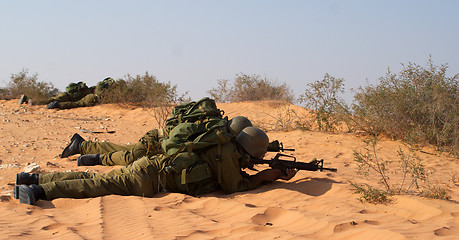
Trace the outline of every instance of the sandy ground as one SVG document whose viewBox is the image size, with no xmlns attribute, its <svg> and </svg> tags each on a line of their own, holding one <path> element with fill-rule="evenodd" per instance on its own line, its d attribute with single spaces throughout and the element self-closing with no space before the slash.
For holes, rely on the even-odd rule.
<svg viewBox="0 0 459 240">
<path fill-rule="evenodd" d="M 301 161 L 307 162 L 315 157 L 325 159 L 325 166 L 338 168 L 338 173 L 301 171 L 290 182 L 278 181 L 248 192 L 225 195 L 218 192 L 198 198 L 176 193 L 161 193 L 153 198 L 113 195 L 90 199 L 58 199 L 51 201 L 40 201 L 36 207 L 22 204 L 11 196 L 16 174 L 32 163 L 38 164 L 41 172 L 66 171 L 94 171 L 102 173 L 109 171 L 115 167 L 76 167 L 76 156 L 63 159 L 58 157 L 75 131 L 88 140 L 108 141 L 124 144 L 136 142 L 146 131 L 158 127 L 151 110 L 139 108 L 124 108 L 113 105 L 107 105 L 67 110 L 48 110 L 40 106 L 19 106 L 16 100 L 0 101 L 0 239 L 392 239 L 459 239 L 459 181 L 459 160 L 445 155 L 440 155 L 429 149 L 416 153 L 424 162 L 429 173 L 430 184 L 445 184 L 450 191 L 451 201 L 433 199 L 407 195 L 394 196 L 389 204 L 373 204 L 360 202 L 349 182 L 368 183 L 377 186 L 378 176 L 372 175 L 368 178 L 356 173 L 357 167 L 353 160 L 353 151 L 364 148 L 363 138 L 354 134 L 332 134 L 310 131 L 268 131 L 269 140 L 279 139 L 287 147 L 296 148 L 294 155 Z M 269 103 L 233 103 L 217 105 L 230 117 L 245 115 L 257 124 L 272 129 L 281 122 L 285 123 L 294 118 L 304 118 L 308 113 L 298 106 L 278 107 Z M 378 143 L 378 154 L 382 159 L 395 161 L 399 159 L 397 151 L 402 142 L 385 140 Z M 83 133 L 81 129 L 96 130 L 103 133 Z M 285 115 L 287 109 L 296 113 L 290 116 Z M 116 131 L 110 134 L 105 131 Z"/>
</svg>

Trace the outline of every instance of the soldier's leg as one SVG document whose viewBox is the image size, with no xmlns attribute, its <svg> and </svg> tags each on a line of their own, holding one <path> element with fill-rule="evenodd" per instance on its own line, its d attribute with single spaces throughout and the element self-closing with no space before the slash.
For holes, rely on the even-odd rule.
<svg viewBox="0 0 459 240">
<path fill-rule="evenodd" d="M 29 185 L 33 183 L 34 184 L 43 184 L 51 182 L 78 179 L 83 179 L 100 178 L 113 176 L 123 174 L 128 172 L 130 168 L 121 168 L 115 169 L 107 173 L 103 174 L 84 172 L 59 172 L 43 174 L 33 174 L 19 173 L 17 177 L 17 185 L 23 184 L 25 183 L 23 178 L 26 177 L 31 179 L 25 179 L 25 180 L 29 180 L 30 183 L 26 183 Z M 18 177 L 22 181 L 18 183 Z"/>
<path fill-rule="evenodd" d="M 118 170 L 120 171 L 104 175 L 100 178 L 80 179 L 52 182 L 44 184 L 40 184 L 43 188 L 46 194 L 47 200 L 52 200 L 58 198 L 80 198 L 97 197 L 111 194 L 122 195 L 131 195 L 151 197 L 159 191 L 159 182 L 160 174 L 164 166 L 163 155 L 158 155 L 150 159 L 145 157 L 140 159 L 131 165 Z M 161 173 L 161 180 L 164 181 L 164 177 Z"/>
<path fill-rule="evenodd" d="M 100 155 L 100 159 L 102 163 L 102 165 L 111 166 L 117 165 L 126 166 L 130 164 L 140 158 L 144 156 L 150 157 L 162 153 L 160 141 L 160 137 L 157 129 L 148 131 L 137 143 L 125 146 L 109 143 L 101 143 L 86 141 L 81 144 L 82 155 L 87 154 L 92 154 L 105 153 Z"/>
<path fill-rule="evenodd" d="M 107 142 L 101 142 L 85 141 L 81 143 L 81 155 L 92 154 L 100 154 L 112 152 L 117 151 L 128 151 L 132 149 L 137 145 L 135 144 L 125 145 L 121 145 L 113 143 Z"/>
<path fill-rule="evenodd" d="M 32 98 L 32 104 L 35 105 L 44 105 L 48 104 L 52 102 L 58 101 L 59 102 L 64 102 L 71 101 L 72 99 L 70 95 L 66 92 L 63 92 L 54 97 L 52 97 L 48 99 L 39 101 L 34 101 Z"/>
<path fill-rule="evenodd" d="M 57 101 L 60 103 L 56 106 L 60 109 L 68 109 L 82 107 L 87 107 L 96 105 L 98 102 L 98 97 L 94 94 L 89 94 L 84 97 L 78 100 L 73 100 L 75 101 L 70 100 L 64 101 Z"/>
<path fill-rule="evenodd" d="M 96 173 L 80 172 L 55 172 L 57 173 L 39 174 L 38 177 L 38 182 L 39 184 L 43 184 L 51 182 L 62 181 L 66 180 L 79 179 L 87 179 L 101 177 L 102 175 Z"/>
<path fill-rule="evenodd" d="M 61 93 L 56 96 L 51 98 L 52 101 L 49 102 L 56 101 L 63 102 L 72 101 L 73 99 L 67 92 L 63 92 Z"/>
<path fill-rule="evenodd" d="M 86 107 L 95 106 L 99 101 L 99 97 L 96 95 L 92 93 L 90 94 L 88 94 L 84 97 L 75 103 L 80 107 Z"/>
<path fill-rule="evenodd" d="M 140 142 L 139 142 L 128 147 L 132 149 L 121 151 L 115 151 L 103 154 L 100 155 L 100 159 L 102 163 L 102 165 L 111 166 L 117 165 L 126 166 L 132 163 L 142 157 L 146 156 L 147 152 L 147 147 L 146 149 L 145 145 Z"/>
<path fill-rule="evenodd" d="M 58 103 L 57 108 L 62 109 L 68 109 L 75 108 L 79 107 L 77 103 L 75 102 L 67 101 L 65 102 L 59 102 L 59 105 Z"/>
</svg>

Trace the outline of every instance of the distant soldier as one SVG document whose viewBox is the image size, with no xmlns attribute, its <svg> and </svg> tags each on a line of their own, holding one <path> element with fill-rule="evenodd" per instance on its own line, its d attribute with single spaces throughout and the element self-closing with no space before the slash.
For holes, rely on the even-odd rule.
<svg viewBox="0 0 459 240">
<path fill-rule="evenodd" d="M 47 105 L 46 109 L 67 109 L 81 107 L 87 107 L 96 105 L 99 101 L 99 96 L 114 84 L 115 84 L 115 80 L 109 76 L 103 80 L 97 83 L 97 85 L 92 87 L 88 87 L 84 82 L 71 83 L 66 87 L 66 91 L 61 93 L 56 96 L 43 101 L 37 101 L 35 102 L 31 100 L 32 105 Z M 19 104 L 25 103 L 29 100 L 26 95 L 22 95 Z"/>
</svg>

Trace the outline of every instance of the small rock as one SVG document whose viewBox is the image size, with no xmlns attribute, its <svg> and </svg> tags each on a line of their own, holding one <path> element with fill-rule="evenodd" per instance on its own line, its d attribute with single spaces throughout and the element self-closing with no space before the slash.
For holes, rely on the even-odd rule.
<svg viewBox="0 0 459 240">
<path fill-rule="evenodd" d="M 48 165 L 46 166 L 53 167 L 57 167 L 55 168 L 60 167 L 56 164 L 52 163 L 48 161 L 46 164 Z"/>
<path fill-rule="evenodd" d="M 2 164 L 4 165 L 0 165 L 0 169 L 11 168 L 20 168 L 15 164 Z"/>
<path fill-rule="evenodd" d="M 29 173 L 38 171 L 39 168 L 40 170 L 40 166 L 38 164 L 34 163 L 33 163 L 29 165 L 25 167 L 24 166 L 23 172 Z"/>
</svg>

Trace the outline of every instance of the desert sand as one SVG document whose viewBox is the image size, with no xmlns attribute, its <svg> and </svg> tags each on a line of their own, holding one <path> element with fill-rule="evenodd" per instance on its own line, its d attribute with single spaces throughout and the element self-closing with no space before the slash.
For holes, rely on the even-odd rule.
<svg viewBox="0 0 459 240">
<path fill-rule="evenodd" d="M 75 162 L 78 155 L 62 159 L 58 157 L 75 132 L 90 140 L 108 141 L 121 144 L 134 143 L 146 132 L 158 126 L 152 114 L 152 109 L 108 105 L 66 110 L 48 110 L 41 106 L 18 105 L 18 100 L 0 100 L 0 239 L 392 239 L 459 239 L 459 160 L 428 147 L 417 153 L 426 166 L 431 184 L 443 184 L 449 188 L 450 201 L 407 195 L 394 196 L 389 204 L 374 204 L 360 202 L 349 181 L 361 184 L 368 183 L 377 186 L 378 176 L 372 175 L 368 178 L 356 173 L 357 167 L 353 160 L 353 151 L 362 149 L 364 137 L 353 133 L 333 134 L 321 132 L 300 130 L 286 131 L 267 131 L 270 140 L 279 139 L 285 147 L 297 149 L 293 153 L 299 161 L 308 162 L 315 157 L 324 159 L 326 167 L 338 168 L 337 172 L 319 172 L 301 171 L 293 179 L 266 184 L 255 190 L 227 195 L 218 192 L 202 196 L 198 198 L 177 193 L 160 193 L 154 198 L 112 195 L 88 199 L 58 199 L 51 201 L 41 201 L 35 206 L 22 204 L 11 196 L 16 174 L 32 163 L 40 165 L 36 171 L 43 173 L 58 171 L 91 171 L 104 173 L 116 167 L 101 166 L 91 167 L 78 167 Z M 280 109 L 267 102 L 217 104 L 229 118 L 243 114 L 259 125 L 276 126 Z M 378 153 L 381 158 L 395 161 L 399 159 L 397 151 L 403 144 L 399 141 L 381 140 L 378 145 Z M 304 118 L 309 114 L 305 109 L 291 105 L 297 115 Z M 82 128 L 102 133 L 84 133 Z M 257 166 L 261 170 L 267 166 Z"/>
</svg>

